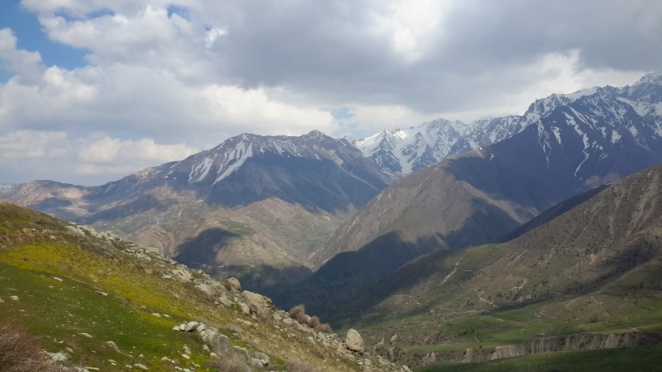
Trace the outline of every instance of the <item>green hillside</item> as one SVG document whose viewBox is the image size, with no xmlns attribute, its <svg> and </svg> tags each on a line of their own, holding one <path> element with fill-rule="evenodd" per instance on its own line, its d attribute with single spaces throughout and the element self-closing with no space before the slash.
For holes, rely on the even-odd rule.
<svg viewBox="0 0 662 372">
<path fill-rule="evenodd" d="M 285 312 L 268 307 L 264 311 L 251 307 L 247 313 L 241 310 L 249 300 L 229 282 L 219 283 L 200 271 L 192 271 L 152 251 L 143 249 L 83 226 L 70 225 L 43 214 L 10 204 L 0 202 L 0 321 L 26 327 L 28 332 L 38 338 L 40 349 L 68 358 L 62 365 L 85 367 L 107 371 L 120 370 L 136 370 L 171 371 L 188 369 L 192 371 L 235 370 L 303 370 L 349 371 L 362 369 L 361 365 L 370 362 L 381 365 L 387 370 L 396 370 L 395 366 L 372 356 L 354 354 L 344 349 L 339 336 L 324 334 L 292 321 Z M 175 326 L 195 320 L 205 325 L 192 332 L 173 330 Z M 269 362 L 260 367 L 256 361 L 267 357 Z"/>
</svg>

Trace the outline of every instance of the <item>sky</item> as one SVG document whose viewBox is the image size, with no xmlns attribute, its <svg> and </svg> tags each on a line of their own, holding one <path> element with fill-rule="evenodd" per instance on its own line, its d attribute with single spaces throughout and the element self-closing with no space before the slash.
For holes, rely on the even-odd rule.
<svg viewBox="0 0 662 372">
<path fill-rule="evenodd" d="M 634 84 L 644 73 L 662 73 L 662 1 L 654 0 L 308 0 L 1 0 L 0 5 L 0 184 L 45 179 L 84 185 L 98 185 L 149 167 L 172 161 L 215 146 L 231 136 L 246 133 L 269 135 L 300 135 L 316 129 L 334 137 L 363 138 L 385 129 L 417 125 L 439 118 L 469 122 L 478 118 L 524 113 L 531 102 L 554 93 L 569 93 L 594 86 Z"/>
</svg>

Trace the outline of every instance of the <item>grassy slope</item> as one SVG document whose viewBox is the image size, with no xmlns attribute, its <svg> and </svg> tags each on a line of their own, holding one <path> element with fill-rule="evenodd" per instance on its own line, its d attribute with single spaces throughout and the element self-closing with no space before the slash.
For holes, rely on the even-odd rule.
<svg viewBox="0 0 662 372">
<path fill-rule="evenodd" d="M 192 288 L 192 284 L 161 278 L 175 267 L 168 261 L 152 260 L 148 262 L 123 252 L 131 247 L 119 242 L 105 243 L 87 236 L 76 236 L 68 233 L 60 222 L 48 216 L 0 202 L 0 297 L 4 302 L 0 304 L 0 319 L 26 324 L 34 333 L 43 337 L 43 347 L 50 352 L 69 350 L 73 362 L 106 370 L 121 369 L 136 363 L 144 364 L 153 370 L 174 370 L 175 365 L 161 358 L 166 357 L 177 361 L 179 366 L 205 370 L 204 365 L 211 360 L 196 335 L 172 331 L 172 327 L 186 320 L 197 319 L 214 326 L 231 337 L 231 343 L 268 353 L 277 364 L 284 366 L 284 360 L 296 357 L 326 370 L 352 370 L 353 364 L 320 347 L 314 347 L 303 337 L 291 337 L 265 324 L 254 327 L 238 322 L 237 318 L 256 322 L 234 310 L 227 310 L 214 304 L 212 300 Z M 193 351 L 190 360 L 181 357 L 185 344 Z M 105 345 L 107 341 L 115 341 L 121 352 L 117 353 Z M 18 296 L 18 301 L 11 300 L 9 296 Z"/>
</svg>

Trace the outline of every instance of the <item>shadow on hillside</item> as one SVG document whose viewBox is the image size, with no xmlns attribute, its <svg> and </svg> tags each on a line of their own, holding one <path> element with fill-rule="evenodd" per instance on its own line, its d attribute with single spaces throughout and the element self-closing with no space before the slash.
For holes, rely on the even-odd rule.
<svg viewBox="0 0 662 372">
<path fill-rule="evenodd" d="M 218 228 L 212 228 L 205 230 L 195 237 L 188 239 L 177 247 L 178 254 L 175 256 L 175 260 L 193 269 L 199 269 L 210 264 L 215 264 L 216 259 L 216 255 L 224 243 L 233 238 L 239 237 L 240 235 Z"/>
<path fill-rule="evenodd" d="M 409 261 L 419 256 L 446 248 L 442 235 L 420 238 L 413 242 L 403 241 L 398 233 L 391 232 L 376 239 L 357 251 L 339 253 L 326 263 L 310 277 L 283 290 L 272 295 L 275 303 L 282 308 L 287 308 L 302 303 L 314 309 L 321 314 L 324 310 L 322 304 L 343 297 L 354 295 L 367 285 L 375 283 L 383 279 Z"/>
<path fill-rule="evenodd" d="M 100 211 L 91 211 L 92 215 L 82 220 L 81 223 L 86 224 L 92 224 L 101 220 L 115 220 L 134 215 L 151 210 L 164 211 L 168 209 L 170 205 L 174 204 L 176 202 L 166 201 L 161 201 L 150 195 L 144 195 L 126 204 L 119 205 L 115 207 Z"/>
<path fill-rule="evenodd" d="M 235 277 L 239 279 L 243 289 L 245 289 L 265 295 L 270 297 L 274 293 L 291 284 L 301 281 L 310 276 L 312 272 L 309 268 L 302 266 L 276 267 L 265 265 L 230 265 L 221 267 L 203 267 L 202 269 L 211 276 L 220 280 L 226 279 L 230 277 Z"/>
</svg>

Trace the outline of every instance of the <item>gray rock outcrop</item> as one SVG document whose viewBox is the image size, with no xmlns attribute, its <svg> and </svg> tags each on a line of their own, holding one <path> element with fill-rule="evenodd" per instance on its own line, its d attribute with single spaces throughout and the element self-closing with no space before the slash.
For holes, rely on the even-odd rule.
<svg viewBox="0 0 662 372">
<path fill-rule="evenodd" d="M 267 297 L 253 292 L 247 291 L 243 291 L 242 296 L 249 307 L 251 313 L 261 316 L 265 317 L 273 311 L 274 307 L 271 299 Z"/>
<path fill-rule="evenodd" d="M 349 329 L 345 341 L 345 346 L 348 350 L 360 353 L 364 352 L 364 343 L 362 338 L 358 331 L 353 329 Z"/>
</svg>

